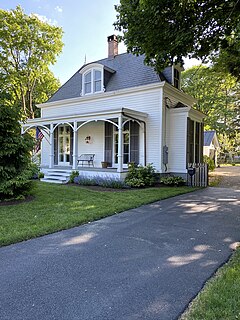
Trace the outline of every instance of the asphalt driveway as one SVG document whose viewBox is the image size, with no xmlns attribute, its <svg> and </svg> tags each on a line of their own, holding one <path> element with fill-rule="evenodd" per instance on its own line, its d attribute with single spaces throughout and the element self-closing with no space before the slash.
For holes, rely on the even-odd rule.
<svg viewBox="0 0 240 320">
<path fill-rule="evenodd" d="M 158 320 L 177 319 L 188 304 L 218 267 L 228 259 L 236 242 L 240 240 L 240 190 L 217 188 L 210 188 L 196 192 L 180 196 L 135 209 L 83 226 L 6 247 L 0 248 L 0 320 L 48 320 L 52 319 L 63 320 L 143 320 Z"/>
</svg>

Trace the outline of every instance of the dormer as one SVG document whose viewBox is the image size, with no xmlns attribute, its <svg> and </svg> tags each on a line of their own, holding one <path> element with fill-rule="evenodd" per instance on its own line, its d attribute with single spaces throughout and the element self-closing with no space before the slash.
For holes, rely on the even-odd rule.
<svg viewBox="0 0 240 320">
<path fill-rule="evenodd" d="M 102 64 L 93 63 L 85 66 L 80 70 L 80 74 L 82 75 L 82 95 L 85 95 L 97 93 L 104 92 L 104 68 Z"/>
<path fill-rule="evenodd" d="M 168 67 L 164 69 L 162 73 L 168 82 L 174 86 L 176 88 L 180 90 L 181 90 L 181 72 L 185 69 L 179 64 L 175 65 L 173 65 Z"/>
</svg>

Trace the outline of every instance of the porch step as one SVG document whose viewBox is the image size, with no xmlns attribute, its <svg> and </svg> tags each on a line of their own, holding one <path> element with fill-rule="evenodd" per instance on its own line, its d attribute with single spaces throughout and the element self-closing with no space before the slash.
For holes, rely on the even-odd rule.
<svg viewBox="0 0 240 320">
<path fill-rule="evenodd" d="M 50 183 L 65 184 L 68 182 L 70 177 L 71 171 L 59 170 L 49 170 L 45 173 L 44 178 L 41 179 L 41 181 Z"/>
</svg>

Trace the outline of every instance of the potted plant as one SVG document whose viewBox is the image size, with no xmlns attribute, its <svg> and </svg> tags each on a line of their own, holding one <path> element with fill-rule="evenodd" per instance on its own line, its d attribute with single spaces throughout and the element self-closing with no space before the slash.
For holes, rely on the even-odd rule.
<svg viewBox="0 0 240 320">
<path fill-rule="evenodd" d="M 102 161 L 101 164 L 102 164 L 102 168 L 107 168 L 108 166 L 108 162 L 104 161 Z"/>
</svg>

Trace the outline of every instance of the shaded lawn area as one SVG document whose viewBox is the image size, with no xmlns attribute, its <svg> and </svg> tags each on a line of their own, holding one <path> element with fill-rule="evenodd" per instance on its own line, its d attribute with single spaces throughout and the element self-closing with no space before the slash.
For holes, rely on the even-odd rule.
<svg viewBox="0 0 240 320">
<path fill-rule="evenodd" d="M 127 210 L 138 206 L 192 191 L 196 189 L 185 187 L 171 187 L 152 188 L 136 190 L 129 190 L 122 192 L 103 192 L 91 190 L 77 186 L 59 185 L 38 182 L 34 182 L 34 187 L 33 194 L 35 198 L 33 201 L 21 203 L 17 205 L 5 206 L 0 206 L 0 246 L 6 245 L 28 239 L 66 229 L 76 226 Z"/>
<path fill-rule="evenodd" d="M 180 319 L 183 320 L 218 320 L 222 319 L 227 320 L 240 319 L 240 249 L 239 247 L 231 258 L 229 262 L 219 269 L 214 277 L 210 279 L 203 289 L 189 307 L 189 308 Z"/>
</svg>

